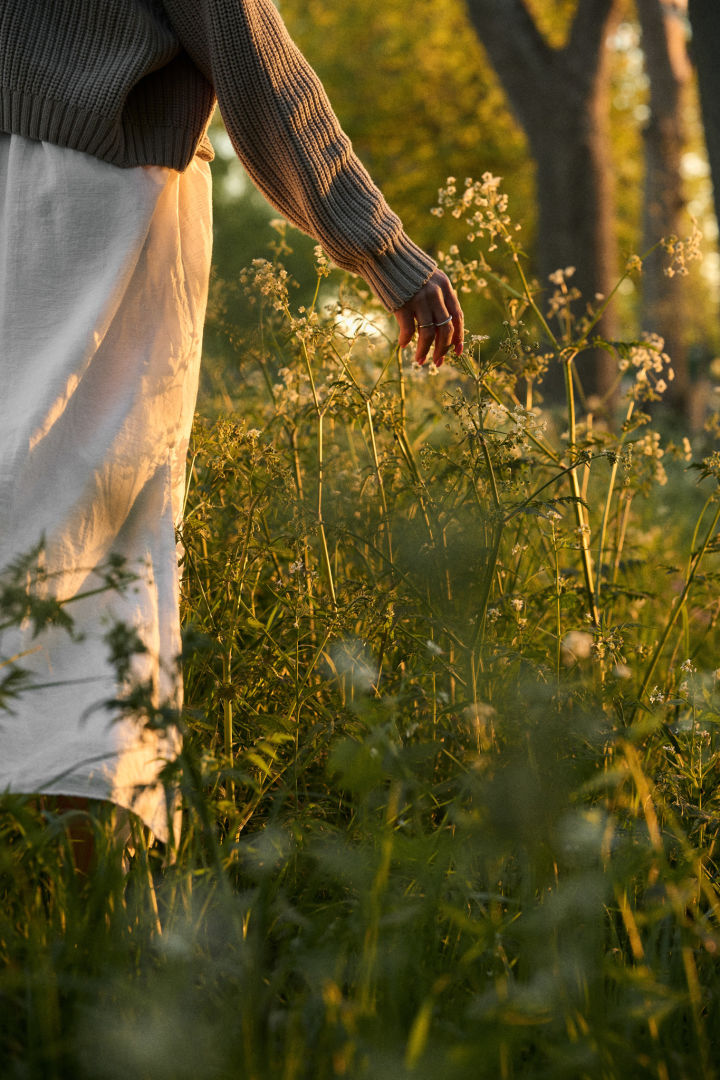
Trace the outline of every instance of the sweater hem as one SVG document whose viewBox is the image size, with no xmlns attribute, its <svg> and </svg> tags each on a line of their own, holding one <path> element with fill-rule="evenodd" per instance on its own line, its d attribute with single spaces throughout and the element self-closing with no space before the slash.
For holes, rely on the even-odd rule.
<svg viewBox="0 0 720 1080">
<path fill-rule="evenodd" d="M 46 97 L 39 97 L 7 87 L 0 87 L 0 130 L 90 154 L 120 168 L 159 166 L 183 172 L 197 155 L 204 160 L 212 160 L 214 153 L 205 131 L 200 136 L 183 128 L 182 124 L 161 126 L 155 123 L 152 128 L 136 127 L 125 118 L 120 122 L 97 112 Z"/>
</svg>

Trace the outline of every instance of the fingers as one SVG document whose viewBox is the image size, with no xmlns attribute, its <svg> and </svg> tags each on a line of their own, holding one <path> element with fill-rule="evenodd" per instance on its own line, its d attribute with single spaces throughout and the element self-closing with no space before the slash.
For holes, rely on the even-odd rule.
<svg viewBox="0 0 720 1080">
<path fill-rule="evenodd" d="M 415 330 L 415 321 L 412 315 L 407 311 L 401 308 L 394 313 L 399 325 L 399 332 L 398 343 L 401 349 L 408 345 L 414 336 Z"/>
<path fill-rule="evenodd" d="M 419 364 L 424 364 L 432 347 L 432 360 L 438 367 L 442 364 L 444 356 L 452 346 L 458 355 L 462 352 L 464 330 L 462 309 L 449 279 L 437 269 L 422 288 L 401 308 L 394 312 L 400 326 L 399 345 L 403 348 L 412 338 L 415 325 L 417 325 L 418 335 L 415 359 Z"/>
<path fill-rule="evenodd" d="M 435 312 L 434 329 L 428 331 L 431 336 L 427 346 L 419 333 L 415 359 L 421 364 L 426 360 L 431 344 L 433 347 L 432 361 L 438 366 L 442 364 L 444 356 L 451 346 L 454 332 L 452 317 L 445 311 Z"/>
</svg>

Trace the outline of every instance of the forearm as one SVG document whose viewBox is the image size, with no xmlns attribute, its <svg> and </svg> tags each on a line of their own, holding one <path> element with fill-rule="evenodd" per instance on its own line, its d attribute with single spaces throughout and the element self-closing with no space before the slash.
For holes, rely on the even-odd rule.
<svg viewBox="0 0 720 1080">
<path fill-rule="evenodd" d="M 362 275 L 390 310 L 400 307 L 426 281 L 435 266 L 432 260 L 406 237 L 400 223 L 356 157 L 333 112 L 319 79 L 291 40 L 272 2 L 265 0 L 164 0 L 165 8 L 187 51 L 215 88 L 220 109 L 233 145 L 254 182 L 278 210 L 304 231 L 317 238 L 336 264 Z"/>
</svg>

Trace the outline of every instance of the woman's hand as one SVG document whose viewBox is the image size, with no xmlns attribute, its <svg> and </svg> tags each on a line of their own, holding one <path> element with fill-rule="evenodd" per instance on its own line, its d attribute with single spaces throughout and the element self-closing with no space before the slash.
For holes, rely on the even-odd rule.
<svg viewBox="0 0 720 1080">
<path fill-rule="evenodd" d="M 416 361 L 421 364 L 426 360 L 430 348 L 434 345 L 432 360 L 438 367 L 442 364 L 445 353 L 453 346 L 458 356 L 463 350 L 463 313 L 454 289 L 446 275 L 438 268 L 416 294 L 394 313 L 399 325 L 399 347 L 405 347 L 415 336 L 416 323 L 418 328 L 418 340 L 415 357 Z"/>
</svg>

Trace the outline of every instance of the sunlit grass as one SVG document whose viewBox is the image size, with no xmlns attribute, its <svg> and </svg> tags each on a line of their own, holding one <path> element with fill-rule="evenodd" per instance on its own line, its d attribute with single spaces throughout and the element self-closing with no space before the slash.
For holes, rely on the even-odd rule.
<svg viewBox="0 0 720 1080">
<path fill-rule="evenodd" d="M 165 856 L 135 827 L 133 854 L 123 856 L 109 810 L 93 816 L 99 864 L 88 880 L 73 871 L 62 815 L 32 800 L 5 797 L 0 820 L 0 976 L 2 1077 L 272 1078 L 687 1077 L 713 1076 L 718 1013 L 718 839 L 717 470 L 711 444 L 669 447 L 643 413 L 670 367 L 657 341 L 613 346 L 620 370 L 617 405 L 582 407 L 582 365 L 596 314 L 574 311 L 571 273 L 558 278 L 550 306 L 518 273 L 523 260 L 491 183 L 464 204 L 476 236 L 498 242 L 498 252 L 447 256 L 457 279 L 507 302 L 491 335 L 432 375 L 396 353 L 388 320 L 354 284 L 328 279 L 321 260 L 316 298 L 296 299 L 277 266 L 259 261 L 245 277 L 257 314 L 257 332 L 240 343 L 225 315 L 214 328 L 233 341 L 233 361 L 207 359 L 204 407 L 195 431 L 184 529 L 185 750 L 167 779 L 182 788 L 185 818 L 177 850 Z M 541 403 L 543 370 L 562 361 L 568 374 L 565 407 Z"/>
</svg>

